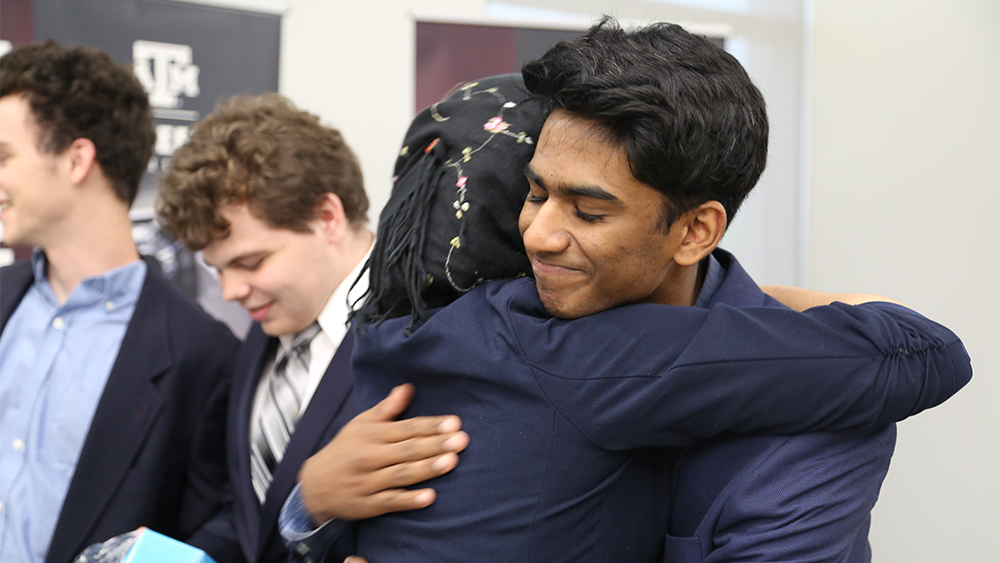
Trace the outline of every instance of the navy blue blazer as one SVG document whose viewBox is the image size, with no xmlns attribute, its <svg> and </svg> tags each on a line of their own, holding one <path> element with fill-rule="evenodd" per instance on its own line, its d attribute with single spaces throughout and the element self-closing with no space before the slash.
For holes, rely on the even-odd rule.
<svg viewBox="0 0 1000 563">
<path fill-rule="evenodd" d="M 238 341 L 225 326 L 207 315 L 197 304 L 179 292 L 150 264 L 140 295 L 89 430 L 57 523 L 45 562 L 68 563 L 88 545 L 145 526 L 182 540 L 199 528 L 220 506 L 226 481 L 223 439 L 229 376 Z M 34 281 L 29 261 L 0 269 L 0 332 Z"/>
<path fill-rule="evenodd" d="M 346 422 L 357 414 L 350 368 L 353 334 L 349 331 L 341 343 L 304 413 L 298 422 L 282 460 L 276 468 L 263 505 L 259 503 L 251 483 L 249 434 L 250 419 L 255 393 L 267 360 L 273 356 L 278 345 L 278 339 L 266 335 L 255 322 L 237 356 L 230 397 L 226 449 L 232 491 L 227 507 L 187 542 L 205 550 L 219 563 L 258 563 L 286 561 L 289 556 L 278 531 L 278 515 L 283 504 L 297 481 L 297 476 L 302 463 L 329 442 Z M 332 549 L 332 553 L 348 555 L 354 552 L 353 535 L 349 529 Z"/>
<path fill-rule="evenodd" d="M 665 472 L 671 489 L 669 522 L 665 541 L 663 563 L 720 563 L 734 561 L 753 561 L 866 563 L 872 559 L 868 539 L 871 512 L 886 474 L 895 443 L 895 424 L 861 431 L 822 432 L 781 436 L 727 434 L 676 452 L 669 472 Z M 726 286 L 712 296 L 709 306 L 756 307 L 774 305 L 747 277 L 731 275 Z"/>
<path fill-rule="evenodd" d="M 763 307 L 737 308 L 722 304 L 710 309 L 633 304 L 569 322 L 551 318 L 542 307 L 531 279 L 486 284 L 439 311 L 406 338 L 407 318 L 388 321 L 357 338 L 354 371 L 361 409 L 375 404 L 393 386 L 408 380 L 416 385 L 417 395 L 405 416 L 458 414 L 472 439 L 455 471 L 427 483 L 438 491 L 437 501 L 426 509 L 377 517 L 360 523 L 358 553 L 375 562 L 507 561 L 574 562 L 661 561 L 670 513 L 669 488 L 663 485 L 672 468 L 662 448 L 685 446 L 727 431 L 789 433 L 813 429 L 868 429 L 897 420 L 943 401 L 969 380 L 972 368 L 963 346 L 952 332 L 905 308 L 880 302 L 855 307 L 835 305 L 796 314 L 764 296 Z M 728 271 L 716 294 L 724 304 L 727 293 L 760 292 L 731 256 L 717 252 Z"/>
</svg>

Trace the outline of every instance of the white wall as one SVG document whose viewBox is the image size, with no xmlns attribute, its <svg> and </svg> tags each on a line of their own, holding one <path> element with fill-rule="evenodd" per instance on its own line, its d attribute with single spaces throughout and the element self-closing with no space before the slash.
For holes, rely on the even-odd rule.
<svg viewBox="0 0 1000 563">
<path fill-rule="evenodd" d="M 899 425 L 897 451 L 873 517 L 872 540 L 875 561 L 892 563 L 993 562 L 1000 560 L 1000 409 L 1000 324 L 1000 294 L 998 288 L 1000 245 L 1000 60 L 1000 4 L 994 0 L 815 0 L 811 88 L 809 280 L 818 289 L 871 291 L 893 296 L 951 327 L 964 339 L 976 370 L 972 383 L 949 403 Z"/>
<path fill-rule="evenodd" d="M 391 190 L 391 176 L 397 153 L 413 114 L 415 28 L 411 14 L 426 12 L 464 16 L 481 14 L 483 2 L 479 0 L 383 0 L 373 1 L 289 0 L 289 9 L 283 18 L 279 83 L 279 90 L 302 108 L 318 114 L 325 123 L 339 128 L 360 159 L 372 207 L 369 217 L 374 226 Z"/>
</svg>

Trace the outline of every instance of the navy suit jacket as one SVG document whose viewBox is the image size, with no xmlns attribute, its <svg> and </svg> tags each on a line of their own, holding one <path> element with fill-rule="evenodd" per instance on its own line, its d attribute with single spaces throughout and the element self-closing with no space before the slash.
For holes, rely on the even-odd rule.
<svg viewBox="0 0 1000 563">
<path fill-rule="evenodd" d="M 92 421 L 63 505 L 46 558 L 46 563 L 70 563 L 86 546 L 144 526 L 183 539 L 199 528 L 221 505 L 226 479 L 223 439 L 229 376 L 238 342 L 231 332 L 172 286 L 150 263 L 140 296 Z M 29 262 L 22 262 L 0 269 L 0 332 L 35 279 Z"/>
<path fill-rule="evenodd" d="M 952 332 L 902 307 L 879 302 L 854 307 L 835 305 L 795 314 L 763 296 L 762 307 L 736 308 L 722 303 L 711 309 L 649 305 L 624 306 L 570 322 L 551 318 L 540 304 L 532 279 L 485 284 L 435 314 L 406 337 L 408 317 L 366 327 L 368 337 L 358 337 L 353 365 L 361 408 L 373 405 L 398 383 L 413 381 L 418 391 L 405 416 L 458 414 L 472 439 L 455 471 L 427 483 L 438 491 L 437 501 L 426 509 L 377 517 L 360 523 L 358 552 L 373 562 L 512 561 L 637 562 L 662 560 L 671 502 L 667 485 L 672 465 L 662 447 L 680 447 L 717 436 L 724 431 L 790 433 L 814 429 L 862 431 L 900 419 L 945 400 L 969 380 L 972 366 L 962 344 Z M 718 256 L 728 268 L 717 294 L 760 292 L 731 256 L 719 250 Z"/>
<path fill-rule="evenodd" d="M 220 563 L 252 562 L 257 563 L 287 561 L 288 555 L 278 529 L 278 515 L 283 504 L 297 481 L 297 476 L 302 463 L 329 442 L 346 422 L 357 414 L 350 368 L 350 359 L 353 346 L 353 334 L 349 331 L 340 345 L 305 411 L 298 422 L 282 460 L 276 468 L 263 505 L 259 503 L 252 486 L 250 464 L 249 426 L 255 392 L 267 361 L 273 356 L 278 345 L 278 339 L 266 335 L 256 322 L 252 327 L 237 357 L 230 398 L 226 449 L 229 475 L 232 485 L 232 495 L 227 507 L 188 542 L 207 551 Z M 332 553 L 348 555 L 353 552 L 353 535 L 348 530 L 333 548 Z"/>
<path fill-rule="evenodd" d="M 669 525 L 665 545 L 664 563 L 720 563 L 732 561 L 780 561 L 784 563 L 863 563 L 872 560 L 867 539 L 871 512 L 888 469 L 895 441 L 895 424 L 861 431 L 823 432 L 785 436 L 742 435 L 727 434 L 674 453 L 675 457 L 669 475 L 671 494 Z M 723 304 L 735 307 L 778 306 L 744 276 L 729 276 L 727 283 L 714 294 L 708 306 Z M 730 270 L 733 263 L 722 263 Z M 729 257 L 720 254 L 720 262 Z"/>
</svg>

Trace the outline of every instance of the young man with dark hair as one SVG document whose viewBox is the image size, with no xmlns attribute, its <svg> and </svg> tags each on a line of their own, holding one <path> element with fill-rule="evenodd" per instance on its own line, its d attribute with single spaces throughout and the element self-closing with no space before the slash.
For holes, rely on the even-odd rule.
<svg viewBox="0 0 1000 563">
<path fill-rule="evenodd" d="M 88 545 L 144 525 L 183 540 L 219 509 L 226 478 L 222 449 L 228 379 L 238 340 L 177 290 L 136 253 L 128 212 L 153 149 L 155 135 L 146 94 L 131 72 L 97 49 L 61 46 L 51 41 L 16 49 L 0 59 L 0 217 L 4 224 L 5 243 L 36 247 L 32 260 L 0 269 L 0 496 L 0 561 L 68 562 Z"/>
<path fill-rule="evenodd" d="M 659 24 L 627 33 L 605 20 L 581 39 L 557 46 L 522 70 L 527 89 L 550 104 L 537 152 L 526 169 L 531 188 L 520 219 L 525 245 L 533 266 L 540 299 L 554 316 L 573 318 L 622 303 L 649 302 L 665 304 L 744 307 L 761 304 L 763 296 L 730 255 L 714 248 L 765 167 L 768 128 L 764 100 L 736 59 L 714 45 L 677 27 Z M 871 558 L 867 535 L 871 511 L 888 468 L 895 438 L 894 425 L 853 432 L 828 432 L 779 437 L 725 435 L 676 453 L 667 489 L 673 491 L 668 504 L 664 550 L 665 561 L 810 560 L 862 562 Z M 655 219 L 641 212 L 659 203 L 666 211 Z"/>
<path fill-rule="evenodd" d="M 202 251 L 206 262 L 217 271 L 223 297 L 245 307 L 255 322 L 237 357 L 229 406 L 227 456 L 233 494 L 231 504 L 190 541 L 222 563 L 233 561 L 270 562 L 288 558 L 276 528 L 279 509 L 294 485 L 302 462 L 326 444 L 356 413 L 350 367 L 353 337 L 346 328 L 350 306 L 367 287 L 366 278 L 358 278 L 375 236 L 366 228 L 367 199 L 358 162 L 338 131 L 320 124 L 316 117 L 298 109 L 278 94 L 230 99 L 193 127 L 189 141 L 177 150 L 162 183 L 156 208 L 163 227 L 189 248 Z"/>
<path fill-rule="evenodd" d="M 363 308 L 354 366 L 360 404 L 369 405 L 402 380 L 415 383 L 417 395 L 407 414 L 456 413 L 472 438 L 456 470 L 431 483 L 439 497 L 425 510 L 386 514 L 360 522 L 359 552 L 373 561 L 602 561 L 867 560 L 867 516 L 886 470 L 894 431 L 885 426 L 949 396 L 972 374 L 958 337 L 912 312 L 878 297 L 822 294 L 790 289 L 802 307 L 846 301 L 796 314 L 762 293 L 730 254 L 716 248 L 728 223 L 764 168 L 767 128 L 761 96 L 732 56 L 675 26 L 657 25 L 627 33 L 604 21 L 582 38 L 561 44 L 524 68 L 525 85 L 547 105 L 540 135 L 520 133 L 517 110 L 531 103 L 508 79 L 477 81 L 418 117 L 407 136 L 394 193 L 384 213 L 372 264 L 372 296 Z M 356 517 L 350 494 L 305 504 L 313 520 Z M 495 210 L 520 199 L 524 257 L 518 261 L 517 231 Z M 294 529 L 287 536 L 316 554 L 323 534 Z M 526 165 L 527 189 L 490 174 Z M 303 471 L 302 492 L 324 483 L 322 470 Z M 484 278 L 515 277 L 527 263 L 535 279 L 483 283 Z M 502 97 L 475 120 L 475 100 Z M 825 433 L 748 437 L 743 432 L 794 433 L 807 430 Z M 339 436 L 320 454 L 334 460 Z M 505 276 L 491 265 L 512 259 Z M 701 441 L 706 444 L 688 450 L 667 448 Z M 485 256 L 461 268 L 462 256 Z M 533 156 L 522 145 L 536 139 Z"/>
</svg>

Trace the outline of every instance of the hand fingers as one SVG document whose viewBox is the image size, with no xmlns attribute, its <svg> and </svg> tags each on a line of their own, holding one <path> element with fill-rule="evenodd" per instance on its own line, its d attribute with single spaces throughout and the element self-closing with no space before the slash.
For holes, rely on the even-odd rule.
<svg viewBox="0 0 1000 563">
<path fill-rule="evenodd" d="M 374 472 L 372 483 L 374 487 L 373 491 L 396 489 L 413 485 L 438 477 L 453 470 L 459 464 L 459 456 L 453 452 L 449 452 L 432 457 L 415 461 L 396 464 Z"/>
<path fill-rule="evenodd" d="M 461 421 L 458 417 L 453 415 L 417 417 L 399 421 L 394 420 L 409 406 L 414 394 L 414 386 L 410 384 L 403 384 L 392 389 L 387 397 L 371 408 L 358 415 L 355 420 L 370 422 L 392 422 L 384 427 L 392 432 L 381 437 L 388 442 L 396 442 L 411 438 L 458 431 L 461 427 Z"/>
<path fill-rule="evenodd" d="M 390 422 L 368 423 L 369 427 L 375 426 L 379 428 L 365 428 L 366 433 L 384 443 L 392 444 L 425 437 L 444 436 L 453 434 L 461 429 L 461 419 L 453 415 L 445 415 L 443 416 L 425 416 Z"/>
<path fill-rule="evenodd" d="M 362 413 L 355 418 L 360 419 L 382 421 L 388 421 L 395 420 L 406 408 L 412 400 L 414 393 L 414 388 L 412 384 L 404 384 L 393 388 L 385 398 L 373 407 Z"/>
<path fill-rule="evenodd" d="M 412 463 L 430 459 L 445 453 L 456 453 L 462 451 L 468 446 L 469 436 L 464 432 L 415 438 L 393 443 L 386 444 L 380 447 L 369 460 L 369 466 L 373 469 L 386 468 L 406 463 Z"/>
<path fill-rule="evenodd" d="M 374 479 L 374 474 L 380 471 L 402 465 L 426 461 L 430 464 L 435 458 L 447 453 L 457 454 L 468 446 L 469 437 L 464 431 L 452 434 L 411 439 L 401 442 L 369 447 L 344 454 L 338 458 L 350 469 L 348 474 L 369 476 Z M 407 482 L 399 481 L 374 481 L 372 485 L 366 487 L 369 492 L 417 483 L 445 472 L 423 474 Z"/>
<path fill-rule="evenodd" d="M 393 512 L 397 512 L 420 509 L 428 506 L 436 500 L 436 492 L 430 488 L 417 490 L 395 489 L 380 492 L 367 497 L 366 510 L 371 516 Z"/>
<path fill-rule="evenodd" d="M 461 429 L 461 420 L 455 415 L 435 416 L 425 416 L 397 421 L 365 420 L 366 411 L 344 426 L 339 434 L 344 435 L 344 440 L 355 440 L 367 447 L 404 442 L 408 440 L 431 437 L 441 437 L 445 439 Z"/>
</svg>

